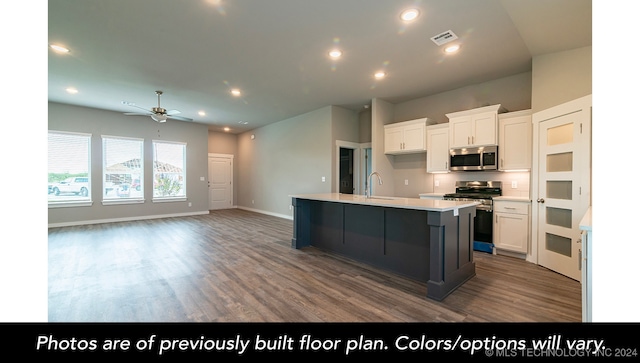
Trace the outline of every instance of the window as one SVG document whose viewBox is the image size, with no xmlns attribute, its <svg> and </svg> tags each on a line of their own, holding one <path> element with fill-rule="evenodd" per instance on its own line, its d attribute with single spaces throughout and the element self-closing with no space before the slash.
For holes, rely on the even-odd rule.
<svg viewBox="0 0 640 363">
<path fill-rule="evenodd" d="M 103 136 L 103 203 L 140 202 L 144 201 L 143 174 L 143 140 L 139 139 L 107 136 Z"/>
<path fill-rule="evenodd" d="M 181 199 L 186 198 L 186 180 L 185 176 L 186 154 L 186 144 L 180 143 L 153 141 L 153 155 L 154 159 L 153 166 L 153 196 L 155 200 L 160 200 L 164 199 L 168 200 Z"/>
<path fill-rule="evenodd" d="M 91 134 L 85 134 L 49 131 L 48 136 L 48 202 L 50 206 L 70 206 L 91 205 L 90 149 Z"/>
</svg>

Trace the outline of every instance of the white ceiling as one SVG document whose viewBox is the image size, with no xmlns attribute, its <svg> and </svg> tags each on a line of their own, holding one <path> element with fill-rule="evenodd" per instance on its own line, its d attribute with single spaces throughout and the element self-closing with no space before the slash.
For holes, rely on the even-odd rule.
<svg viewBox="0 0 640 363">
<path fill-rule="evenodd" d="M 56 0 L 48 2 L 48 42 L 65 44 L 72 51 L 64 56 L 49 50 L 48 61 L 48 96 L 50 101 L 123 112 L 135 112 L 140 110 L 123 104 L 125 100 L 147 109 L 158 105 L 155 90 L 162 90 L 161 107 L 182 111 L 180 115 L 208 125 L 213 131 L 228 125 L 235 134 L 330 105 L 360 110 L 374 98 L 397 103 L 531 70 L 532 56 L 591 45 L 592 7 L 589 0 Z M 448 30 L 454 31 L 462 48 L 458 54 L 448 56 L 429 38 Z M 399 17 L 401 10 L 416 5 L 422 13 L 415 23 L 403 24 Z M 345 54 L 339 61 L 330 61 L 326 52 L 338 45 Z M 379 69 L 387 70 L 388 78 L 376 82 L 372 75 Z M 232 97 L 228 91 L 235 86 L 244 92 L 240 98 Z M 131 116 L 131 122 L 150 122 L 147 116 Z M 64 90 L 71 85 L 80 91 L 73 96 Z M 203 109 L 207 116 L 198 116 Z"/>
</svg>

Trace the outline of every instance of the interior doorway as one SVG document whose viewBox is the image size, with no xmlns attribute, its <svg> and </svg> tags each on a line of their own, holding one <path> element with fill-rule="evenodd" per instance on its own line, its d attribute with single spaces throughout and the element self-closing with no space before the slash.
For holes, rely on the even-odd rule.
<svg viewBox="0 0 640 363">
<path fill-rule="evenodd" d="M 363 180 L 361 173 L 361 144 L 337 140 L 336 143 L 334 173 L 332 191 L 345 194 L 360 194 L 365 191 L 360 185 Z"/>
<path fill-rule="evenodd" d="M 339 193 L 346 194 L 354 194 L 355 189 L 354 182 L 354 149 L 340 147 L 339 151 L 340 155 L 340 167 L 339 178 L 340 182 L 339 189 Z"/>
</svg>

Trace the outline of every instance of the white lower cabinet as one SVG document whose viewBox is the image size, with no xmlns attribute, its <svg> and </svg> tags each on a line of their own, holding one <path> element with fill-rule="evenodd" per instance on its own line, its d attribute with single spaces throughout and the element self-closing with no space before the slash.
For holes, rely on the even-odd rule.
<svg viewBox="0 0 640 363">
<path fill-rule="evenodd" d="M 525 202 L 505 201 L 494 200 L 493 204 L 494 210 L 494 228 L 493 241 L 496 249 L 501 250 L 526 254 L 528 251 L 530 231 L 530 201 Z"/>
</svg>

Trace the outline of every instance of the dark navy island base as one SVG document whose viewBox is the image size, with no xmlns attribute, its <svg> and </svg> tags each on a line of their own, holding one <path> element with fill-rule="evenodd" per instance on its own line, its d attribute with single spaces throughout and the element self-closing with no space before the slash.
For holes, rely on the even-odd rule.
<svg viewBox="0 0 640 363">
<path fill-rule="evenodd" d="M 427 287 L 427 297 L 440 301 L 457 288 L 475 275 L 475 264 L 473 260 L 473 236 L 475 205 L 449 201 L 416 200 L 405 198 L 396 203 L 392 200 L 385 203 L 378 203 L 347 196 L 328 194 L 328 199 L 316 196 L 292 196 L 294 211 L 294 221 L 292 247 L 298 249 L 311 246 L 351 258 L 426 283 Z"/>
</svg>

